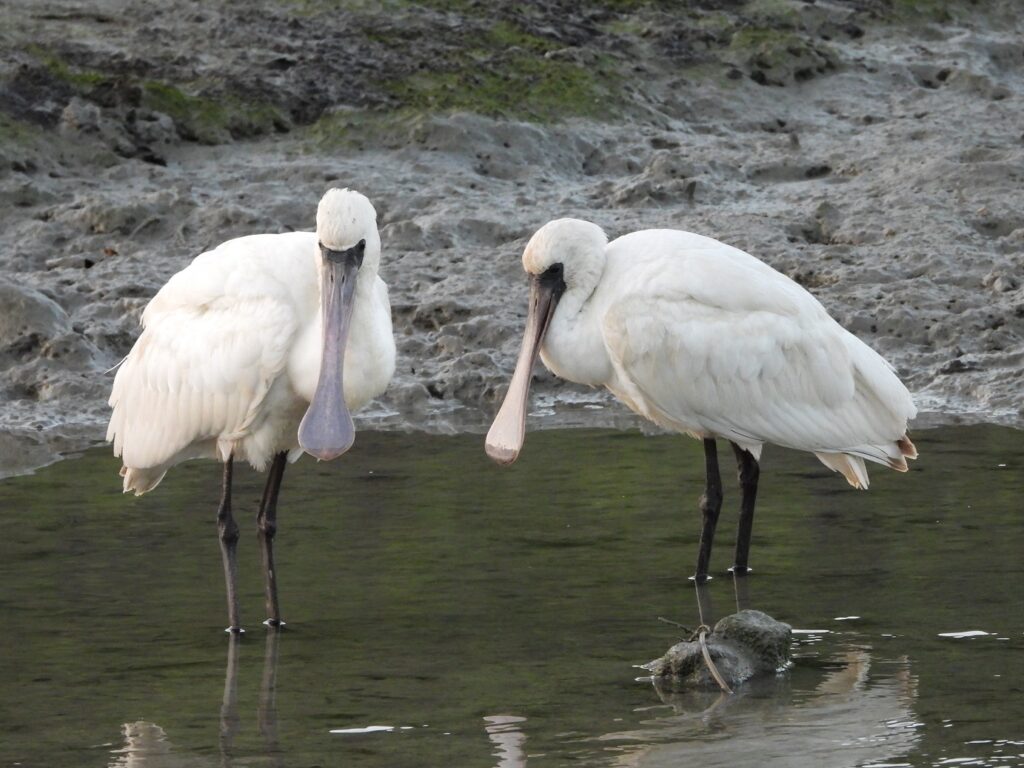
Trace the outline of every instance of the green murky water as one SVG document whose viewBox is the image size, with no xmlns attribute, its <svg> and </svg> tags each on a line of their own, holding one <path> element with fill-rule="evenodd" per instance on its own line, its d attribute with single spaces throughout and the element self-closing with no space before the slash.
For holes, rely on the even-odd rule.
<svg viewBox="0 0 1024 768">
<path fill-rule="evenodd" d="M 856 493 L 809 456 L 766 449 L 752 557 L 751 605 L 810 632 L 797 635 L 794 669 L 778 678 L 743 687 L 731 700 L 705 693 L 663 700 L 633 666 L 662 654 L 680 633 L 656 617 L 694 624 L 697 606 L 689 575 L 696 547 L 702 464 L 699 443 L 682 438 L 590 431 L 533 433 L 517 466 L 502 471 L 483 458 L 482 438 L 362 433 L 347 458 L 324 466 L 304 459 L 286 473 L 279 515 L 278 564 L 286 631 L 279 638 L 264 631 L 259 553 L 253 524 L 241 542 L 242 618 L 250 632 L 234 647 L 225 634 L 223 587 L 214 519 L 220 472 L 210 463 L 179 466 L 152 495 L 138 499 L 120 495 L 115 462 L 102 450 L 0 484 L 0 617 L 0 766 L 502 766 L 739 766 L 1024 765 L 1024 434 L 1007 429 L 977 426 L 915 433 L 922 457 L 906 477 L 872 467 L 872 491 Z M 737 494 L 728 484 L 710 592 L 718 616 L 733 609 L 733 583 L 722 572 L 729 563 Z M 256 508 L 262 477 L 237 470 L 235 514 Z M 964 639 L 941 635 L 971 630 L 987 633 Z"/>
</svg>

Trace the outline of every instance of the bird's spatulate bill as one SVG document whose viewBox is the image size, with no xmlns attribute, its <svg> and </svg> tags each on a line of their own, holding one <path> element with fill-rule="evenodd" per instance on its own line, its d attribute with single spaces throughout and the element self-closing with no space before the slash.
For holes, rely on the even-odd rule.
<svg viewBox="0 0 1024 768">
<path fill-rule="evenodd" d="M 504 465 L 513 463 L 517 458 L 525 440 L 525 424 L 532 371 L 557 301 L 556 296 L 535 277 L 531 279 L 531 293 L 527 321 L 522 344 L 510 385 L 499 411 L 486 437 L 485 450 L 488 456 L 497 463 Z"/>
<path fill-rule="evenodd" d="M 344 360 L 351 319 L 357 264 L 351 261 L 341 262 L 327 262 L 323 264 L 322 304 L 323 330 L 321 365 L 317 388 L 299 427 L 298 438 L 300 447 L 307 453 L 321 460 L 330 460 L 346 452 L 354 444 L 355 432 L 353 420 L 344 399 Z"/>
</svg>

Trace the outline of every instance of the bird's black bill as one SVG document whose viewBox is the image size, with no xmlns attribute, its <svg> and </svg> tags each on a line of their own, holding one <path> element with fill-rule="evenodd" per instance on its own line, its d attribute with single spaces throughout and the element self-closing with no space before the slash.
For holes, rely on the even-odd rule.
<svg viewBox="0 0 1024 768">
<path fill-rule="evenodd" d="M 532 370 L 556 307 L 565 288 L 560 267 L 557 275 L 531 276 L 529 310 L 522 344 L 514 373 L 503 403 L 487 435 L 485 449 L 488 456 L 496 462 L 503 465 L 510 464 L 516 460 L 525 440 L 525 423 Z"/>
<path fill-rule="evenodd" d="M 331 250 L 321 244 L 322 260 L 322 283 L 321 290 L 323 334 L 320 372 L 316 391 L 299 427 L 298 436 L 300 447 L 307 453 L 321 460 L 333 459 L 347 451 L 354 444 L 355 434 L 354 424 L 344 398 L 344 365 L 345 351 L 350 327 L 357 273 L 362 263 L 365 241 L 360 241 L 356 246 L 342 251 Z"/>
</svg>

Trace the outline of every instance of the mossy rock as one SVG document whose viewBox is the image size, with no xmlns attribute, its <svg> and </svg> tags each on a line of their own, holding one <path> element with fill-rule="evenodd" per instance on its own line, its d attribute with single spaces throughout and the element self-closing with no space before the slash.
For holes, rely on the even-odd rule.
<svg viewBox="0 0 1024 768">
<path fill-rule="evenodd" d="M 774 674 L 788 665 L 792 627 L 760 611 L 747 609 L 722 618 L 705 638 L 709 653 L 719 673 L 731 688 L 755 676 Z M 664 656 L 645 665 L 659 684 L 671 689 L 718 689 L 718 684 L 705 662 L 699 640 L 695 639 L 673 645 Z"/>
</svg>

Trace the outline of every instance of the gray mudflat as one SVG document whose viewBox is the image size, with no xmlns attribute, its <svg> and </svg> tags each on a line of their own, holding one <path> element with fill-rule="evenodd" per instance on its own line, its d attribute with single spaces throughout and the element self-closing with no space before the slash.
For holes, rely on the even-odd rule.
<svg viewBox="0 0 1024 768">
<path fill-rule="evenodd" d="M 32 467 L 103 437 L 112 367 L 132 346 L 143 306 L 167 278 L 203 250 L 238 234 L 312 228 L 316 202 L 328 185 L 348 185 L 369 195 L 378 208 L 401 359 L 388 395 L 358 416 L 362 425 L 447 431 L 485 429 L 509 378 L 524 321 L 526 290 L 518 258 L 530 233 L 551 218 L 577 215 L 600 223 L 612 237 L 640 228 L 677 227 L 710 235 L 749 251 L 808 287 L 838 319 L 895 363 L 928 419 L 1022 423 L 1020 371 L 1024 361 L 1024 67 L 1021 18 L 1011 3 L 990 3 L 985 12 L 950 1 L 941 14 L 897 14 L 889 4 L 692 3 L 688 10 L 521 3 L 492 14 L 480 9 L 330 3 L 24 2 L 5 20 L 0 58 L 0 291 L 0 459 L 5 468 Z M 559 382 L 544 371 L 534 392 L 543 425 L 636 423 L 605 394 Z M 484 51 L 467 65 L 468 39 Z"/>
</svg>

